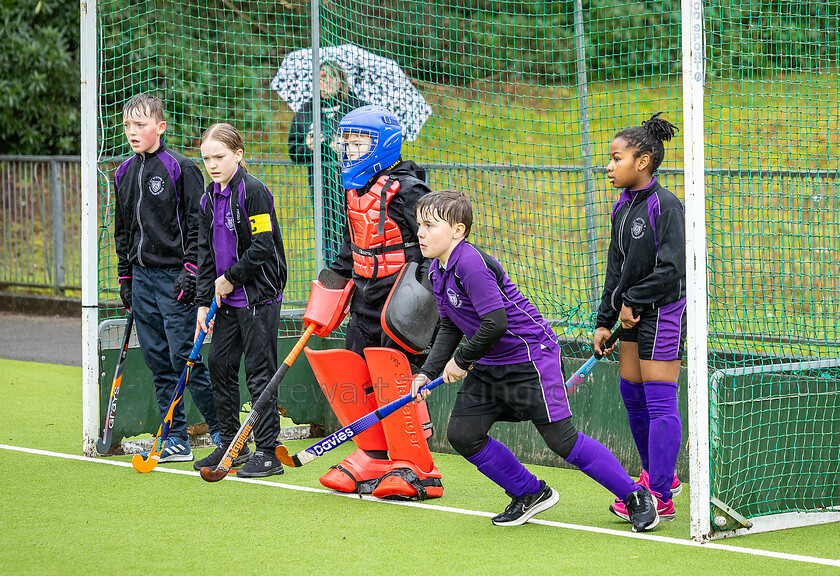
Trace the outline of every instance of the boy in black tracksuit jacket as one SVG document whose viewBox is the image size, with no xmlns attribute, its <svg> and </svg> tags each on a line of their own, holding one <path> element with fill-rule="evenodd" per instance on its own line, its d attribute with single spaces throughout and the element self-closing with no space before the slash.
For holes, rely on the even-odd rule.
<svg viewBox="0 0 840 576">
<path fill-rule="evenodd" d="M 203 182 L 202 174 L 192 161 L 166 147 L 161 137 L 166 128 L 161 100 L 141 93 L 126 103 L 123 114 L 126 136 L 135 154 L 117 169 L 114 180 L 116 190 L 114 235 L 121 298 L 125 307 L 132 310 L 143 357 L 153 376 L 161 419 L 165 416 L 170 401 L 192 349 L 196 312 L 194 303 L 198 229 L 198 212 Z M 195 403 L 208 425 L 214 441 L 218 440 L 218 424 L 207 370 L 199 358 L 192 371 L 187 386 Z M 186 429 L 186 420 L 182 409 L 176 410 L 169 437 L 161 453 L 160 462 L 192 460 Z"/>
</svg>

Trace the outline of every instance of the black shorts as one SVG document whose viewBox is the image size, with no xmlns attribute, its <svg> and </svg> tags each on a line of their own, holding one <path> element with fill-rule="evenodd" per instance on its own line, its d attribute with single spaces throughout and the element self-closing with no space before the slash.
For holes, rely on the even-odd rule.
<svg viewBox="0 0 840 576">
<path fill-rule="evenodd" d="M 620 341 L 637 342 L 639 359 L 650 360 L 668 361 L 681 359 L 684 353 L 685 341 L 687 332 L 686 321 L 686 298 L 679 300 L 656 309 L 643 312 L 638 324 L 631 329 L 623 332 L 620 337 Z"/>
<path fill-rule="evenodd" d="M 467 374 L 459 391 L 452 412 L 452 417 L 495 415 L 497 420 L 514 422 L 531 421 L 537 424 L 545 424 L 571 417 L 558 347 L 547 350 L 540 358 L 533 361 L 507 365 L 491 365 L 475 364 Z"/>
</svg>

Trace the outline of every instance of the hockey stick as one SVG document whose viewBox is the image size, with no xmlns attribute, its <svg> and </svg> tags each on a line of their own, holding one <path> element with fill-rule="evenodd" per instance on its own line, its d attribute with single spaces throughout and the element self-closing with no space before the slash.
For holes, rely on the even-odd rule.
<svg viewBox="0 0 840 576">
<path fill-rule="evenodd" d="M 270 407 L 271 399 L 278 389 L 281 382 L 310 337 L 316 331 L 323 337 L 343 319 L 349 308 L 349 300 L 353 287 L 352 283 L 329 269 L 322 269 L 317 281 L 319 287 L 333 293 L 333 299 L 325 298 L 326 309 L 314 306 L 317 310 L 310 310 L 310 305 L 314 304 L 310 295 L 310 302 L 304 315 L 304 321 L 308 323 L 305 331 L 273 376 L 257 400 L 252 404 L 252 408 L 216 468 L 204 467 L 200 470 L 201 477 L 208 482 L 217 482 L 225 478 L 247 441 L 248 437 L 259 418 Z M 316 290 L 315 281 L 312 290 Z"/>
<path fill-rule="evenodd" d="M 596 351 L 566 382 L 565 385 L 569 393 L 573 393 L 586 378 L 600 359 L 605 355 Z M 624 329 L 620 324 L 602 345 L 601 350 L 608 349 L 613 346 L 620 336 Z"/>
<path fill-rule="evenodd" d="M 349 440 L 354 436 L 358 435 L 415 399 L 416 395 L 410 393 L 360 418 L 294 455 L 290 455 L 286 446 L 280 445 L 275 450 L 275 455 L 282 463 L 291 467 L 300 467 Z M 441 376 L 419 387 L 418 393 L 424 390 L 431 390 L 443 383 L 443 377 Z"/>
<path fill-rule="evenodd" d="M 133 313 L 129 311 L 127 318 L 120 354 L 112 383 L 102 438 L 97 440 L 96 444 L 96 448 L 99 453 L 103 455 L 110 451 L 111 439 L 114 425 L 117 401 L 120 390 L 124 362 L 126 357 L 133 325 Z"/>
<path fill-rule="evenodd" d="M 174 414 L 183 397 L 183 393 L 194 365 L 200 354 L 200 350 L 206 335 L 205 331 L 201 330 L 195 342 L 191 352 L 169 404 L 168 408 L 157 434 L 154 445 L 146 459 L 140 454 L 135 454 L 132 460 L 132 465 L 138 472 L 145 473 L 152 471 L 158 464 L 165 440 L 168 438 L 174 418 Z M 215 299 L 207 312 L 206 323 L 209 324 L 216 312 L 217 306 Z"/>
<path fill-rule="evenodd" d="M 311 323 L 282 363 L 254 404 L 244 423 L 242 424 L 233 441 L 228 447 L 219 464 L 215 468 L 201 467 L 200 474 L 203 479 L 208 482 L 217 482 L 226 477 L 233 463 L 246 443 L 250 433 L 260 416 L 269 408 L 273 395 L 278 389 L 280 383 L 311 335 L 317 327 L 315 323 Z"/>
</svg>

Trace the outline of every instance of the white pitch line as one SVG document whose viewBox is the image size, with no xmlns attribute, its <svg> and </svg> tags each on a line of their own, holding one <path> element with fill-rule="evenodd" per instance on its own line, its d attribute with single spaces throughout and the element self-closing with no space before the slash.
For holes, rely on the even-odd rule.
<svg viewBox="0 0 840 576">
<path fill-rule="evenodd" d="M 703 543 L 647 533 L 635 533 L 631 531 L 625 531 L 537 519 L 528 520 L 531 523 L 566 529 L 620 537 L 653 541 L 668 544 L 706 549 L 712 549 L 749 555 L 830 566 L 840 567 L 840 560 L 747 548 L 715 543 Z M 225 481 L 249 483 L 304 492 L 316 493 L 386 504 L 412 507 L 472 516 L 493 517 L 495 513 L 471 510 L 418 502 L 394 501 L 353 494 L 340 493 L 329 490 L 292 485 L 264 480 L 226 476 Z M 131 462 L 114 461 L 103 459 L 0 444 L 0 449 L 73 460 L 133 468 Z M 199 472 L 157 466 L 154 471 L 189 476 L 200 476 Z"/>
</svg>

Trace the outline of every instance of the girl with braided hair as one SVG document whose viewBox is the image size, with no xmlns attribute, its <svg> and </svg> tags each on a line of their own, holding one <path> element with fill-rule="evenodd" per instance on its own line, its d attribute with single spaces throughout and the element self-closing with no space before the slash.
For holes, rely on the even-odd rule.
<svg viewBox="0 0 840 576">
<path fill-rule="evenodd" d="M 612 227 L 602 299 L 597 313 L 594 349 L 600 350 L 618 319 L 624 328 L 619 347 L 620 392 L 628 413 L 631 430 L 643 467 L 639 483 L 648 487 L 657 499 L 657 508 L 661 521 L 674 520 L 675 514 L 672 500 L 682 489 L 674 470 L 681 442 L 682 426 L 677 403 L 677 383 L 686 335 L 685 209 L 679 199 L 659 183 L 656 174 L 664 156 L 664 143 L 674 137 L 676 127 L 660 116 L 661 111 L 640 125 L 625 129 L 616 134 L 609 147 L 608 178 L 611 184 L 622 191 L 612 210 Z M 609 507 L 613 513 L 627 521 L 629 517 L 623 502 L 617 501 Z"/>
</svg>

